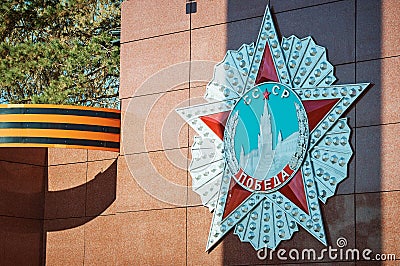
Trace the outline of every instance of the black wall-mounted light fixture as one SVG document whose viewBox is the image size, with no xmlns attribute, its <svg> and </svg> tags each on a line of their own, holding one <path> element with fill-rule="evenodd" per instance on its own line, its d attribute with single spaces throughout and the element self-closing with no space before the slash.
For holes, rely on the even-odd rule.
<svg viewBox="0 0 400 266">
<path fill-rule="evenodd" d="M 186 14 L 196 13 L 197 11 L 197 2 L 195 1 L 187 0 L 186 7 Z"/>
</svg>

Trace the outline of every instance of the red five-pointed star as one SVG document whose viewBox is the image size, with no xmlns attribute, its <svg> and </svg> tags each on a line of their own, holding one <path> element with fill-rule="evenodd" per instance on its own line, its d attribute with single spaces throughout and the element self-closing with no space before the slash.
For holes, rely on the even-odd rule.
<svg viewBox="0 0 400 266">
<path fill-rule="evenodd" d="M 269 95 L 272 93 L 268 92 L 267 88 L 263 94 L 265 99 L 269 100 Z"/>
</svg>

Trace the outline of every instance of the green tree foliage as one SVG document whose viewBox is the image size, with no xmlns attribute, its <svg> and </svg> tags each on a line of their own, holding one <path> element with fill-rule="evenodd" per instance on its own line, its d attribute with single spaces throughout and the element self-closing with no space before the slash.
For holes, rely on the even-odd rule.
<svg viewBox="0 0 400 266">
<path fill-rule="evenodd" d="M 113 46 L 111 42 L 115 37 L 110 34 L 111 30 L 120 27 L 120 1 L 104 0 L 13 0 L 3 0 L 0 5 L 0 101 L 8 103 L 45 103 L 116 107 L 118 103 L 119 67 L 119 46 Z"/>
</svg>

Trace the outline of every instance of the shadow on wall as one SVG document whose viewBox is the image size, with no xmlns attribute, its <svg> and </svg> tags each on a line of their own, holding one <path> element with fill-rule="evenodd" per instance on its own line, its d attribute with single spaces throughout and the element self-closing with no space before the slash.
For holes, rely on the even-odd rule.
<svg viewBox="0 0 400 266">
<path fill-rule="evenodd" d="M 361 82 L 370 82 L 377 84 L 363 96 L 358 104 L 352 107 L 345 116 L 350 117 L 350 123 L 352 130 L 352 147 L 354 152 L 349 169 L 349 177 L 339 185 L 337 194 L 327 201 L 325 205 L 321 203 L 322 212 L 328 244 L 336 249 L 336 240 L 340 237 L 345 237 L 348 242 L 347 248 L 357 248 L 361 251 L 366 248 L 372 249 L 374 253 L 381 252 L 382 246 L 381 204 L 379 196 L 375 196 L 372 204 L 364 193 L 363 187 L 373 186 L 375 191 L 380 191 L 381 161 L 378 157 L 381 151 L 381 131 L 379 126 L 372 129 L 374 141 L 369 139 L 364 126 L 371 126 L 356 119 L 364 117 L 363 122 L 376 120 L 375 124 L 381 124 L 381 65 L 379 60 L 374 60 L 369 67 L 367 61 L 372 58 L 364 57 L 358 53 L 368 53 L 369 49 L 375 49 L 378 54 L 375 58 L 380 58 L 381 34 L 381 1 L 358 1 L 354 0 L 338 1 L 311 1 L 271 0 L 270 5 L 274 20 L 279 33 L 285 36 L 295 35 L 300 38 L 312 36 L 317 44 L 326 47 L 330 61 L 335 65 L 335 74 L 338 79 L 335 84 L 341 84 Z M 242 43 L 251 43 L 256 41 L 261 21 L 261 12 L 253 19 L 237 21 L 239 1 L 228 0 L 227 21 L 234 21 L 227 24 L 228 37 L 226 49 L 238 49 Z M 273 260 L 259 260 L 253 247 L 248 243 L 241 243 L 237 236 L 230 232 L 219 245 L 223 245 L 223 265 L 237 265 L 275 263 L 307 263 L 311 260 L 293 261 L 279 261 L 275 255 Z M 325 248 L 322 244 L 299 226 L 299 230 L 290 240 L 281 242 L 277 249 L 283 248 L 287 251 L 293 248 L 301 249 L 314 248 L 317 252 Z M 324 262 L 329 262 L 329 258 L 325 258 Z M 376 42 L 371 45 L 371 38 Z M 372 153 L 375 159 L 371 160 Z M 242 25 L 247 25 L 244 30 Z"/>
<path fill-rule="evenodd" d="M 59 231 L 80 226 L 94 219 L 104 211 L 115 201 L 116 195 L 117 159 L 106 170 L 97 174 L 94 179 L 82 185 L 65 190 L 55 191 L 48 191 L 48 185 L 47 148 L 0 148 L 0 265 L 44 265 L 46 260 L 46 236 L 48 231 Z M 92 209 L 91 216 L 79 217 L 81 219 L 64 219 L 44 220 L 44 212 L 56 213 L 56 211 L 69 213 L 71 209 L 75 209 L 77 204 L 81 204 L 82 200 L 91 203 Z M 45 202 L 57 201 L 57 204 L 47 204 L 45 210 Z"/>
</svg>

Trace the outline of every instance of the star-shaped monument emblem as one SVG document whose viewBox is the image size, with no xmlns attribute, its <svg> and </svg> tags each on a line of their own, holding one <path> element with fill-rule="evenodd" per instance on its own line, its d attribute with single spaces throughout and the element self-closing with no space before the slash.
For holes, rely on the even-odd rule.
<svg viewBox="0 0 400 266">
<path fill-rule="evenodd" d="M 264 98 L 268 100 L 269 99 L 269 95 L 272 93 L 268 92 L 268 90 L 264 90 L 266 91 L 263 93 Z"/>
<path fill-rule="evenodd" d="M 268 6 L 267 7 L 256 44 L 244 44 L 238 51 L 228 51 L 223 61 L 215 65 L 214 76 L 207 86 L 205 97 L 208 103 L 176 110 L 198 134 L 192 147 L 192 160 L 189 170 L 193 180 L 193 190 L 200 195 L 203 204 L 214 212 L 206 250 L 211 250 L 231 229 L 244 242 L 249 242 L 256 250 L 267 247 L 274 250 L 281 241 L 290 239 L 300 226 L 321 242 L 327 245 L 320 205 L 335 193 L 338 184 L 347 177 L 348 164 L 352 154 L 349 138 L 351 131 L 346 118 L 341 118 L 347 109 L 370 87 L 369 83 L 334 85 L 334 69 L 327 59 L 325 48 L 316 44 L 311 37 L 300 39 L 295 36 L 283 37 L 280 43 Z"/>
</svg>

